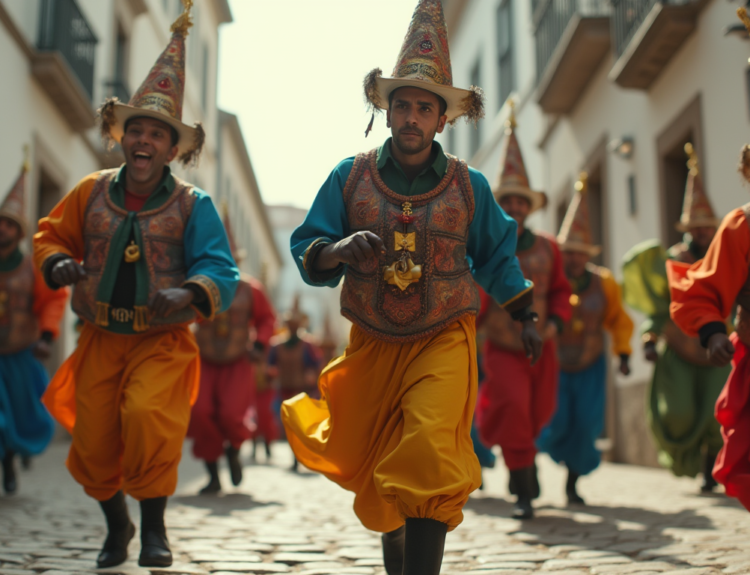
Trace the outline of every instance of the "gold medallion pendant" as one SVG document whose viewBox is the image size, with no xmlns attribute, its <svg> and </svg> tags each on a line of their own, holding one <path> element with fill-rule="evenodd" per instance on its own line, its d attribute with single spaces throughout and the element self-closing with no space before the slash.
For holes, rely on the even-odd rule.
<svg viewBox="0 0 750 575">
<path fill-rule="evenodd" d="M 418 282 L 422 275 L 421 265 L 416 265 L 408 254 L 416 251 L 416 232 L 408 232 L 408 225 L 413 222 L 411 203 L 407 202 L 402 205 L 402 214 L 399 214 L 399 220 L 403 225 L 403 232 L 395 231 L 394 240 L 394 250 L 401 253 L 399 260 L 384 268 L 384 279 L 388 284 L 397 286 L 400 290 L 404 291 L 413 283 Z"/>
<path fill-rule="evenodd" d="M 130 245 L 125 248 L 124 254 L 124 258 L 127 263 L 133 263 L 138 262 L 141 256 L 139 247 L 133 240 Z"/>
</svg>

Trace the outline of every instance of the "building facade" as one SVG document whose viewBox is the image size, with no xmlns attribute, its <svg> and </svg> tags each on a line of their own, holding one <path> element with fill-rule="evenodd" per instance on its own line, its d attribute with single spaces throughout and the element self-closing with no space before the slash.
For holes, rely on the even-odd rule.
<svg viewBox="0 0 750 575">
<path fill-rule="evenodd" d="M 0 138 L 0 195 L 7 192 L 21 165 L 24 143 L 31 147 L 31 169 L 28 187 L 28 217 L 33 227 L 81 177 L 91 172 L 120 165 L 123 158 L 118 150 L 108 152 L 103 148 L 96 125 L 96 110 L 107 97 L 115 96 L 125 102 L 145 78 L 168 41 L 170 25 L 183 9 L 180 0 L 0 0 L 0 74 L 5 88 L 0 94 L 0 119 L 5 137 Z M 243 270 L 265 280 L 271 292 L 279 276 L 281 262 L 239 127 L 235 116 L 217 109 L 218 40 L 221 26 L 233 21 L 227 0 L 194 0 L 194 25 L 187 40 L 186 87 L 182 119 L 189 124 L 201 121 L 208 137 L 199 165 L 186 171 L 174 164 L 174 172 L 201 187 L 215 199 L 228 204 L 238 242 L 250 255 L 242 264 Z M 60 345 L 56 345 L 56 361 L 67 355 L 74 345 L 73 318 L 71 313 Z"/>
<path fill-rule="evenodd" d="M 598 262 L 611 268 L 619 278 L 621 257 L 639 241 L 657 237 L 668 247 L 682 238 L 673 225 L 679 220 L 687 174 L 684 143 L 694 143 L 707 191 L 719 216 L 749 200 L 737 171 L 740 148 L 750 140 L 750 71 L 748 64 L 750 44 L 734 13 L 740 3 L 717 0 L 444 0 L 456 84 L 478 83 L 486 90 L 488 113 L 477 130 L 459 125 L 443 139 L 449 151 L 466 158 L 492 180 L 499 171 L 498 157 L 508 110 L 505 99 L 512 96 L 518 107 L 518 133 L 532 185 L 550 196 L 548 208 L 533 218 L 532 225 L 556 234 L 573 192 L 573 184 L 581 170 L 589 173 L 589 199 L 595 238 L 604 248 Z M 656 462 L 645 425 L 645 397 L 653 367 L 642 360 L 640 339 L 634 335 L 634 373 L 628 378 L 611 375 L 608 435 L 613 441 L 610 456 L 616 460 L 651 464 Z"/>
</svg>

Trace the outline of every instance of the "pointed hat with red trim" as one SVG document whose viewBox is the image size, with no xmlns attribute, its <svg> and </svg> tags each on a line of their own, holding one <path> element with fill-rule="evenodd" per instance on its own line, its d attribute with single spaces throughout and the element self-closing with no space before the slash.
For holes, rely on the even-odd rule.
<svg viewBox="0 0 750 575">
<path fill-rule="evenodd" d="M 178 158 L 185 166 L 198 160 L 205 140 L 205 133 L 200 123 L 189 126 L 182 122 L 182 116 L 185 81 L 185 40 L 192 23 L 190 12 L 193 4 L 193 0 L 182 0 L 184 11 L 171 26 L 172 35 L 169 44 L 159 57 L 146 79 L 131 98 L 128 104 L 121 103 L 117 98 L 108 99 L 99 111 L 102 135 L 110 148 L 113 141 L 120 142 L 124 133 L 125 125 L 129 119 L 137 117 L 147 117 L 162 121 L 175 129 L 178 135 Z"/>
<path fill-rule="evenodd" d="M 676 225 L 677 230 L 684 233 L 695 227 L 718 227 L 720 223 L 713 210 L 705 190 L 698 164 L 698 159 L 692 144 L 688 142 L 685 146 L 685 151 L 689 158 L 688 162 L 689 172 L 686 185 L 682 216 L 680 220 Z"/>
<path fill-rule="evenodd" d="M 402 87 L 415 87 L 434 93 L 444 99 L 447 105 L 446 115 L 450 124 L 463 115 L 469 122 L 476 122 L 484 116 L 483 94 L 480 88 L 473 86 L 467 90 L 454 87 L 448 41 L 448 35 L 441 0 L 419 0 L 391 78 L 383 78 L 381 68 L 374 69 L 366 77 L 364 82 L 365 98 L 373 109 L 387 110 L 389 106 L 389 96 L 395 90 Z"/>
<path fill-rule="evenodd" d="M 246 257 L 246 250 L 242 248 L 238 248 L 232 229 L 230 220 L 229 209 L 226 202 L 222 202 L 223 221 L 231 253 L 237 263 L 241 262 Z"/>
<path fill-rule="evenodd" d="M 601 253 L 601 247 L 593 244 L 590 223 L 589 209 L 587 200 L 588 184 L 588 174 L 584 173 L 580 174 L 579 179 L 575 186 L 576 193 L 567 211 L 557 239 L 560 249 L 564 251 L 584 252 L 593 257 Z"/>
<path fill-rule="evenodd" d="M 25 236 L 28 230 L 28 223 L 26 217 L 26 177 L 29 170 L 29 164 L 28 157 L 26 157 L 22 166 L 21 172 L 0 206 L 0 217 L 5 217 L 12 220 L 18 224 L 21 229 L 21 237 Z"/>
<path fill-rule="evenodd" d="M 509 118 L 506 123 L 505 137 L 500 155 L 501 171 L 492 192 L 498 202 L 504 197 L 512 195 L 523 197 L 529 201 L 531 205 L 530 214 L 547 206 L 547 197 L 544 192 L 535 191 L 530 188 L 529 181 L 520 147 L 515 133 L 516 121 L 513 101 L 509 100 L 509 104 L 511 109 Z"/>
</svg>

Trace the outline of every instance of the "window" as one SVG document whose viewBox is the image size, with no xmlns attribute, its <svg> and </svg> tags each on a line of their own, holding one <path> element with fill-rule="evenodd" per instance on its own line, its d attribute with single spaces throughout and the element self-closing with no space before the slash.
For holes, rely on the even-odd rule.
<svg viewBox="0 0 750 575">
<path fill-rule="evenodd" d="M 497 38 L 498 60 L 498 92 L 499 96 L 498 109 L 502 107 L 509 96 L 515 90 L 516 86 L 513 46 L 513 19 L 512 0 L 502 0 L 497 11 Z"/>
<path fill-rule="evenodd" d="M 470 145 L 470 151 L 469 158 L 472 158 L 477 152 L 481 144 L 481 119 L 475 127 L 471 126 L 468 128 L 471 130 Z M 477 59 L 477 60 L 471 72 L 470 84 L 474 86 L 481 86 L 481 57 Z"/>
</svg>

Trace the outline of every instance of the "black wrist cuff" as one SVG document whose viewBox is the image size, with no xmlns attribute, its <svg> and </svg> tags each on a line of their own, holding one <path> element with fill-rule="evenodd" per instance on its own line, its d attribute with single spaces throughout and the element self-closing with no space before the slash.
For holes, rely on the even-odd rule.
<svg viewBox="0 0 750 575">
<path fill-rule="evenodd" d="M 708 345 L 708 341 L 712 335 L 719 333 L 726 334 L 727 332 L 726 325 L 722 322 L 712 322 L 705 325 L 698 330 L 701 345 L 706 349 Z"/>
<path fill-rule="evenodd" d="M 44 331 L 41 335 L 40 339 L 44 341 L 49 344 L 53 343 L 54 337 L 53 333 L 48 331 Z"/>
<path fill-rule="evenodd" d="M 539 318 L 538 314 L 531 309 L 530 307 L 526 307 L 511 314 L 512 319 L 516 321 L 523 322 L 531 320 L 532 321 L 537 322 Z"/>
<path fill-rule="evenodd" d="M 620 354 L 619 356 L 621 361 L 625 361 L 625 362 L 629 361 L 630 354 Z"/>
<path fill-rule="evenodd" d="M 258 341 L 253 342 L 253 347 L 255 351 L 261 352 L 261 353 L 265 351 L 265 345 Z"/>
<path fill-rule="evenodd" d="M 556 326 L 558 335 L 563 333 L 564 328 L 564 323 L 562 319 L 558 316 L 554 315 L 550 315 L 549 320 L 553 322 Z"/>
<path fill-rule="evenodd" d="M 321 241 L 312 246 L 307 254 L 306 263 L 305 267 L 310 280 L 314 283 L 326 283 L 329 281 L 334 279 L 343 273 L 344 265 L 340 264 L 336 267 L 330 270 L 316 271 L 315 266 L 315 261 L 320 251 L 331 244 L 330 243 Z"/>
</svg>

